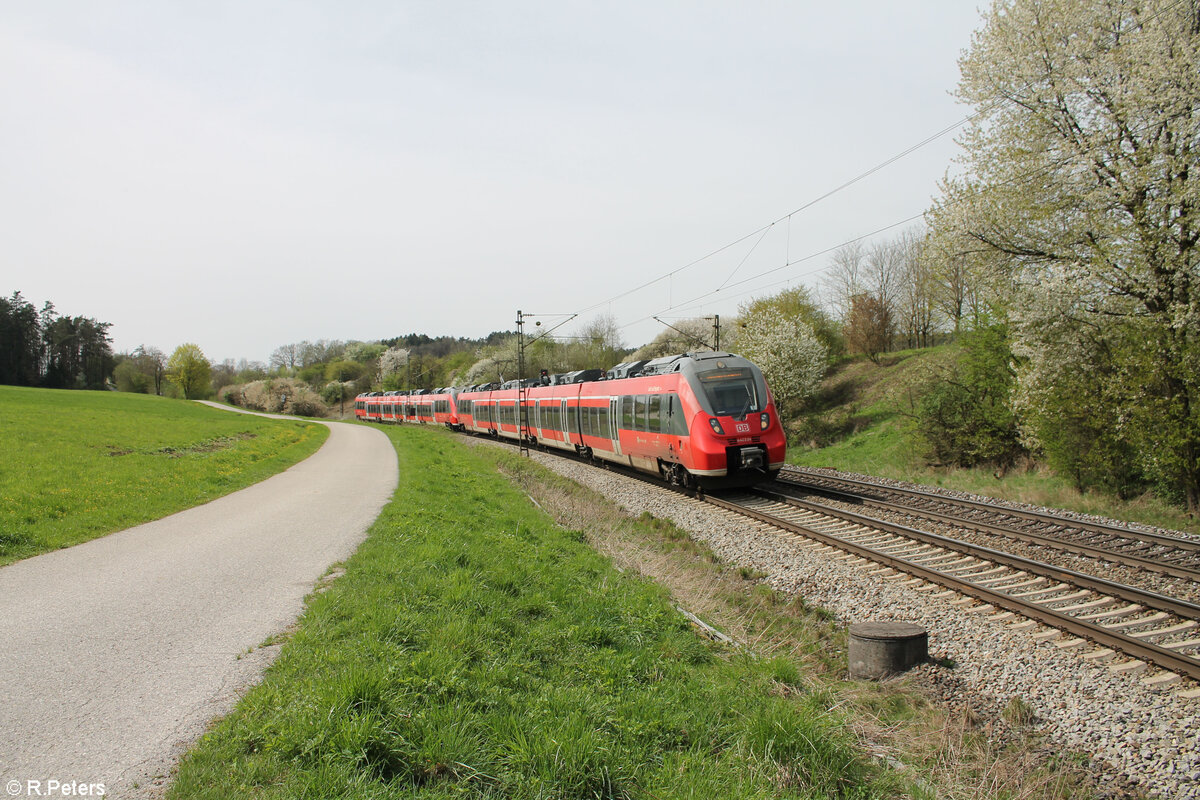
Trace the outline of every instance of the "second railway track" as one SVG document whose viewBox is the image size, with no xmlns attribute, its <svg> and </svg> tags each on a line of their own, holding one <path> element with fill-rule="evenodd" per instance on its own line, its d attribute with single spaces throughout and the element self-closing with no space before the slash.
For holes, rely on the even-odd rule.
<svg viewBox="0 0 1200 800">
<path fill-rule="evenodd" d="M 898 571 L 981 602 L 980 610 L 1002 620 L 1017 615 L 1102 646 L 1098 658 L 1120 653 L 1130 657 L 1129 670 L 1151 663 L 1166 672 L 1146 680 L 1149 685 L 1171 685 L 1181 676 L 1200 681 L 1200 606 L 1176 599 L 962 541 L 762 490 L 720 498 L 708 497 L 709 502 Z"/>
<path fill-rule="evenodd" d="M 866 507 L 958 526 L 1023 542 L 1187 580 L 1200 581 L 1200 539 L 1191 539 L 1065 516 L 946 496 L 938 493 L 872 482 L 819 470 L 790 468 L 780 475 L 780 484 Z"/>
<path fill-rule="evenodd" d="M 710 503 L 699 503 L 665 492 L 662 482 L 628 480 L 613 472 L 536 453 L 535 458 L 634 514 L 669 519 L 712 550 L 721 565 L 753 569 L 759 581 L 799 602 L 825 608 L 843 623 L 882 620 L 911 621 L 928 629 L 934 663 L 915 670 L 910 678 L 921 691 L 956 708 L 966 708 L 978 724 L 1002 719 L 1014 705 L 1030 715 L 1030 723 L 1056 744 L 1089 758 L 1105 783 L 1130 779 L 1154 796 L 1200 799 L 1200 752 L 1194 747 L 1200 727 L 1200 689 L 1194 681 L 1171 682 L 1171 676 L 1114 654 L 1105 659 L 1103 648 L 1000 609 L 991 610 L 980 600 L 932 584 L 800 534 L 792 534 Z M 979 537 L 1004 550 L 1004 540 Z M 1165 584 L 1152 580 L 1151 589 Z"/>
<path fill-rule="evenodd" d="M 1058 644 L 1064 647 L 1080 646 L 1090 641 L 1099 647 L 1088 658 L 1102 661 L 1122 655 L 1132 660 L 1111 666 L 1114 672 L 1137 672 L 1152 664 L 1161 671 L 1143 680 L 1144 685 L 1155 688 L 1176 685 L 1183 677 L 1200 683 L 1200 605 L 1009 553 L 801 499 L 760 488 L 721 496 L 707 495 L 706 502 L 880 565 L 884 569 L 913 576 L 912 581 L 942 587 L 980 605 L 970 610 L 1018 626 L 1043 624 L 1048 630 L 1034 636 L 1051 640 L 1066 631 L 1068 638 Z M 644 474 L 605 465 L 639 481 L 667 487 Z M 952 517 L 951 523 L 970 527 L 976 523 Z M 1187 691 L 1189 698 L 1200 692 L 1194 689 Z M 566 455 L 567 460 L 582 461 L 578 457 Z"/>
</svg>

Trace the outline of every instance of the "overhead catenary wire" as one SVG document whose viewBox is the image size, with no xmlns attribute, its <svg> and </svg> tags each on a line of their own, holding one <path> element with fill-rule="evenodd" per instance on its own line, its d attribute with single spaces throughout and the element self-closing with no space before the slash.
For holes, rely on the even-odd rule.
<svg viewBox="0 0 1200 800">
<path fill-rule="evenodd" d="M 578 315 L 607 304 L 611 307 L 612 303 L 661 282 L 710 259 L 756 236 L 759 238 L 722 284 L 715 289 L 681 303 L 675 303 L 671 297 L 667 308 L 660 310 L 657 314 L 689 307 L 726 289 L 733 278 L 741 269 L 775 225 L 788 221 L 788 241 L 784 264 L 732 284 L 735 287 L 831 252 L 850 244 L 864 240 L 923 217 L 924 211 L 857 237 L 794 260 L 790 259 L 791 221 L 794 216 L 861 181 L 979 117 L 989 113 L 1007 102 L 1012 102 L 1012 98 L 999 98 L 968 115 L 824 193 L 808 201 L 792 211 L 692 261 L 607 299 L 580 309 Z M 1176 0 L 1164 8 L 1137 22 L 1143 26 L 1191 0 Z M 1069 162 L 1069 158 L 1044 168 L 1033 171 L 1031 175 L 1050 171 Z M 651 319 L 656 315 L 649 315 L 619 327 L 624 329 Z M 980 194 L 976 191 L 954 199 L 951 203 L 964 201 Z M 1076 155 L 1087 153 L 1106 143 L 1102 141 Z M 1182 115 L 1174 115 L 1164 122 Z M 996 185 L 1007 185 L 1011 180 Z"/>
<path fill-rule="evenodd" d="M 710 259 L 756 236 L 762 237 L 774 226 L 784 221 L 790 222 L 791 218 L 872 175 L 901 159 L 937 140 L 965 124 L 984 112 L 980 110 L 955 122 L 837 186 L 810 200 L 788 213 L 702 256 L 641 284 L 606 299 L 580 309 L 576 314 L 582 314 L 640 291 Z"/>
<path fill-rule="evenodd" d="M 1188 109 L 1173 114 L 1137 129 L 1098 140 L 1088 147 L 1045 165 L 1026 171 L 1000 183 L 984 186 L 948 199 L 946 206 L 953 206 L 973 199 L 987 192 L 1009 185 L 1022 184 L 1067 165 L 1080 156 L 1089 154 L 1106 145 L 1118 144 L 1126 133 L 1143 133 L 1165 122 L 1169 122 L 1189 115 L 1193 110 Z M 906 218 L 837 244 L 761 272 L 732 284 L 736 287 L 832 252 L 854 243 L 869 239 L 879 234 L 922 218 L 927 212 L 923 211 Z M 681 303 L 673 303 L 666 308 L 621 326 L 621 330 L 648 321 L 658 315 L 691 307 L 720 293 L 723 299 L 731 299 L 762 290 L 767 287 L 759 287 L 732 297 L 721 292 L 726 288 L 724 284 L 716 289 L 705 292 Z M 805 275 L 809 275 L 829 269 L 825 267 Z M 789 281 L 802 276 L 790 276 Z M 773 285 L 786 281 L 776 281 Z"/>
<path fill-rule="evenodd" d="M 868 239 L 886 231 L 922 218 L 925 212 L 914 215 L 836 245 L 831 246 L 744 279 L 732 285 L 736 287 L 765 276 L 827 254 L 854 243 Z M 673 305 L 654 314 L 643 317 L 621 326 L 622 329 L 653 319 L 667 311 L 674 311 L 690 307 L 699 301 L 720 293 L 723 290 L 719 288 L 702 294 L 682 303 Z M 762 290 L 760 287 L 732 297 L 735 297 Z M 721 299 L 727 299 L 729 295 L 723 295 Z M 796 279 L 793 275 L 788 281 Z"/>
</svg>

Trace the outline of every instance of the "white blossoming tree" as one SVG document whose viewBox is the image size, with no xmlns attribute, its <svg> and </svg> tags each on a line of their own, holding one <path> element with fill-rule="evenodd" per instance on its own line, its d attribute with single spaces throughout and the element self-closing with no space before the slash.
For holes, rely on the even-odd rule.
<svg viewBox="0 0 1200 800">
<path fill-rule="evenodd" d="M 1018 348 L 1034 365 L 1020 376 L 1029 398 L 1049 402 L 1043 389 L 1057 380 L 1043 353 L 1056 342 L 1037 336 L 1033 316 L 1046 286 L 1068 287 L 1072 302 L 1057 301 L 1065 324 L 1097 330 L 1109 349 L 1110 384 L 1103 394 L 1108 417 L 1122 420 L 1124 434 L 1140 455 L 1148 476 L 1178 492 L 1192 511 L 1200 509 L 1200 168 L 1200 8 L 1195 0 L 996 0 L 962 60 L 958 97 L 978 109 L 960 141 L 965 151 L 960 174 L 944 183 L 943 195 L 927 219 L 948 240 L 999 258 L 1019 298 L 1012 306 Z"/>
<path fill-rule="evenodd" d="M 393 347 L 379 355 L 379 383 L 389 389 L 395 389 L 400 387 L 399 379 L 409 362 L 410 352 L 407 348 Z"/>
<path fill-rule="evenodd" d="M 737 339 L 738 354 L 756 363 L 761 369 L 780 407 L 787 410 L 793 410 L 816 391 L 825 373 L 828 361 L 828 350 L 818 339 L 812 328 L 797 316 L 786 314 L 779 306 L 765 305 L 751 313 L 744 310 L 739 319 L 740 328 Z"/>
</svg>

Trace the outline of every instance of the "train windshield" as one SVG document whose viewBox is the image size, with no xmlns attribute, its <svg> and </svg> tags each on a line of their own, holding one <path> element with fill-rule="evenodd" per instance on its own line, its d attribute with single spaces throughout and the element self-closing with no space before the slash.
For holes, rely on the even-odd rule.
<svg viewBox="0 0 1200 800">
<path fill-rule="evenodd" d="M 714 415 L 743 417 L 747 414 L 761 410 L 763 403 L 760 397 L 753 372 L 747 368 L 734 368 L 712 370 L 696 373 Z"/>
</svg>

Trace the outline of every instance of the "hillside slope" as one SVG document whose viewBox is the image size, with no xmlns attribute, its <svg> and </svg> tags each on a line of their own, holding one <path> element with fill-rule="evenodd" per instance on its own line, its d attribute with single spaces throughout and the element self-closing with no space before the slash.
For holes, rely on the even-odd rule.
<svg viewBox="0 0 1200 800">
<path fill-rule="evenodd" d="M 952 345 L 922 350 L 913 350 L 887 354 L 878 365 L 861 358 L 842 362 L 832 369 L 806 410 L 789 423 L 789 463 L 892 478 L 1053 508 L 1060 508 L 1198 533 L 1200 525 L 1180 508 L 1171 506 L 1149 494 L 1127 501 L 1095 492 L 1083 494 L 1032 457 L 1003 473 L 992 467 L 968 469 L 931 465 L 912 412 L 929 374 L 954 357 Z"/>
</svg>

